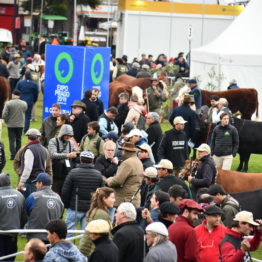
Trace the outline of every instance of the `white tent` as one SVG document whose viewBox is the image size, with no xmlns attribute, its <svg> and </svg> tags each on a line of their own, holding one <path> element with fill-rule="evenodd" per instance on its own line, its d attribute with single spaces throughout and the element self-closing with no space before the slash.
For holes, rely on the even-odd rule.
<svg viewBox="0 0 262 262">
<path fill-rule="evenodd" d="M 191 55 L 191 77 L 199 77 L 201 88 L 206 89 L 213 84 L 222 90 L 226 89 L 230 80 L 232 79 L 236 79 L 239 86 L 243 88 L 254 88 L 258 90 L 260 103 L 262 103 L 262 31 L 261 33 L 262 17 L 261 13 L 262 7 L 262 0 L 251 0 L 250 2 L 244 10 L 226 30 L 210 43 L 200 48 L 192 50 Z M 262 116 L 261 106 L 260 105 L 259 115 Z"/>
</svg>

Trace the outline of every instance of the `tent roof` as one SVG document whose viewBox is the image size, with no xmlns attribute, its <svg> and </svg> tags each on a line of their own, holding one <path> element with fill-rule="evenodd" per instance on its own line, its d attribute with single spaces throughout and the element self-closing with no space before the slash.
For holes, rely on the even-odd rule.
<svg viewBox="0 0 262 262">
<path fill-rule="evenodd" d="M 233 59 L 240 55 L 254 56 L 254 58 L 262 54 L 262 36 L 261 32 L 262 16 L 260 12 L 262 9 L 262 0 L 251 0 L 250 2 L 244 10 L 232 23 L 228 28 L 213 41 L 206 45 L 198 49 L 192 50 L 192 60 L 197 59 L 197 60 L 201 59 L 201 55 L 203 60 L 208 60 L 208 57 L 204 58 L 202 54 L 211 55 L 210 59 L 212 60 L 212 56 L 221 56 L 219 57 L 229 56 Z"/>
</svg>

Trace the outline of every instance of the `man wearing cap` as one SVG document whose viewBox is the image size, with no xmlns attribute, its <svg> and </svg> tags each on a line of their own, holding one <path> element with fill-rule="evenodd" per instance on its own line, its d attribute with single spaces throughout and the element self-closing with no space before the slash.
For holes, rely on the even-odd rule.
<svg viewBox="0 0 262 262">
<path fill-rule="evenodd" d="M 106 112 L 101 115 L 99 119 L 100 131 L 101 136 L 106 135 L 108 132 L 113 131 L 118 134 L 118 128 L 115 123 L 114 121 L 117 115 L 118 115 L 118 111 L 116 107 L 109 107 Z"/>
<path fill-rule="evenodd" d="M 237 213 L 233 220 L 232 228 L 228 228 L 225 236 L 220 244 L 220 253 L 221 261 L 225 262 L 230 261 L 235 262 L 239 262 L 252 261 L 250 254 L 250 251 L 254 251 L 258 249 L 261 241 L 262 220 L 256 220 L 257 222 L 254 221 L 252 213 L 247 211 L 242 211 Z M 248 236 L 253 231 L 254 233 L 253 238 L 244 238 L 244 236 Z"/>
<path fill-rule="evenodd" d="M 146 116 L 146 123 L 148 126 L 146 132 L 148 135 L 147 140 L 148 138 L 148 144 L 151 146 L 153 155 L 156 162 L 160 162 L 159 161 L 157 153 L 159 146 L 163 136 L 163 133 L 159 122 L 160 118 L 157 112 L 149 112 Z"/>
<path fill-rule="evenodd" d="M 197 148 L 199 157 L 200 163 L 197 167 L 196 175 L 195 177 L 189 176 L 188 179 L 192 186 L 192 190 L 196 196 L 198 190 L 203 187 L 209 187 L 210 185 L 215 183 L 215 179 L 217 171 L 215 165 L 214 161 L 211 158 L 211 150 L 209 146 L 207 144 L 203 143 Z"/>
<path fill-rule="evenodd" d="M 174 185 L 177 184 L 182 186 L 187 192 L 190 197 L 191 195 L 189 188 L 185 183 L 185 182 L 178 178 L 173 174 L 173 166 L 172 162 L 166 159 L 162 159 L 159 163 L 159 164 L 153 166 L 158 169 L 158 178 L 160 179 L 158 183 L 156 185 L 154 190 L 157 191 L 157 190 L 161 190 L 165 192 L 168 192 L 169 188 Z"/>
<path fill-rule="evenodd" d="M 138 72 L 139 72 L 140 66 L 140 64 L 136 62 L 134 62 L 131 67 L 132 68 L 125 73 L 128 75 L 134 77 L 136 77 Z"/>
<path fill-rule="evenodd" d="M 44 173 L 39 173 L 37 177 L 34 181 L 37 191 L 29 195 L 29 196 L 26 200 L 26 209 L 29 216 L 28 219 L 28 229 L 44 229 L 47 223 L 55 219 L 59 219 L 63 214 L 64 206 L 60 197 L 60 196 L 51 190 L 51 183 L 52 183 L 50 174 Z M 33 233 L 31 234 L 27 234 L 27 239 L 38 238 L 47 243 L 47 237 L 45 233 Z"/>
<path fill-rule="evenodd" d="M 20 56 L 17 52 L 16 54 L 14 54 L 12 61 L 10 61 L 7 65 L 7 69 L 9 73 L 9 80 L 11 89 L 11 93 L 15 90 L 17 82 L 19 81 L 20 77 L 20 69 L 21 65 L 20 60 Z"/>
<path fill-rule="evenodd" d="M 144 170 L 149 167 L 152 167 L 154 164 L 150 158 L 150 156 L 152 153 L 151 147 L 148 144 L 144 143 L 144 144 L 137 146 L 140 151 L 138 152 L 138 156 L 141 161 L 143 165 Z"/>
<path fill-rule="evenodd" d="M 223 213 L 222 217 L 222 221 L 225 226 L 231 226 L 233 218 L 240 210 L 240 206 L 237 200 L 230 195 L 226 193 L 223 187 L 218 184 L 213 184 L 208 188 L 208 192 L 207 193 L 212 196 L 213 196 L 215 204 L 220 205 L 220 206 L 224 213 Z"/>
<path fill-rule="evenodd" d="M 6 230 L 19 229 L 23 227 L 25 222 L 26 217 L 25 206 L 25 200 L 23 196 L 20 192 L 16 190 L 11 187 L 11 182 L 9 174 L 5 173 L 1 173 L 0 176 L 0 230 Z M 7 255 L 12 254 L 17 252 L 17 234 L 11 234 L 6 233 L 4 234 L 0 234 L 0 257 Z M 8 261 L 14 261 L 16 257 L 8 258 Z"/>
<path fill-rule="evenodd" d="M 160 206 L 160 213 L 158 217 L 158 221 L 162 222 L 166 227 L 167 228 L 173 224 L 176 220 L 179 214 L 180 214 L 180 210 L 179 209 L 175 204 L 170 202 L 171 201 L 164 201 Z"/>
<path fill-rule="evenodd" d="M 198 219 L 198 212 L 203 211 L 202 207 L 194 201 L 190 199 L 185 199 L 180 202 L 179 207 L 182 213 L 177 219 L 176 222 L 171 225 L 168 229 L 169 234 L 169 238 L 175 245 L 177 249 L 178 255 L 178 262 L 185 262 L 189 261 L 191 262 L 195 262 L 199 261 L 198 253 L 199 251 L 196 233 L 194 229 L 193 223 Z"/>
<path fill-rule="evenodd" d="M 50 139 L 54 137 L 55 137 L 57 126 L 56 122 L 58 117 L 59 117 L 61 112 L 61 108 L 59 104 L 53 104 L 51 110 L 51 115 L 50 115 L 43 120 L 42 125 L 40 130 L 41 134 L 41 142 L 43 146 L 47 147 Z"/>
<path fill-rule="evenodd" d="M 101 155 L 103 155 L 103 147 L 104 143 L 103 139 L 99 136 L 99 132 L 100 128 L 99 123 L 96 121 L 92 121 L 87 124 L 87 134 L 82 137 L 79 148 L 80 152 L 83 151 L 90 151 L 97 157 Z"/>
<path fill-rule="evenodd" d="M 143 166 L 136 153 L 138 150 L 134 143 L 129 142 L 125 142 L 122 146 L 122 156 L 124 160 L 119 167 L 115 176 L 110 178 L 106 179 L 106 183 L 115 190 L 116 197 L 116 201 L 115 205 L 118 206 L 123 202 L 131 201 L 136 207 L 140 207 L 140 200 L 141 202 L 139 190 L 142 182 L 141 176 L 143 173 Z"/>
<path fill-rule="evenodd" d="M 237 86 L 237 81 L 234 79 L 232 79 L 229 83 L 229 87 L 228 85 L 227 90 L 239 88 L 238 84 Z"/>
<path fill-rule="evenodd" d="M 21 175 L 17 189 L 22 192 L 26 199 L 30 194 L 36 190 L 33 180 L 35 180 L 39 173 L 44 172 L 51 172 L 48 174 L 52 174 L 51 162 L 49 153 L 47 149 L 41 145 L 40 140 L 41 133 L 37 129 L 31 128 L 25 133 L 28 138 L 28 144 L 22 149 L 21 153 L 20 170 L 19 174 Z"/>
<path fill-rule="evenodd" d="M 16 88 L 17 89 L 20 91 L 21 94 L 19 98 L 27 103 L 27 109 L 25 115 L 25 119 L 24 132 L 26 133 L 30 126 L 30 123 L 32 111 L 33 107 L 36 102 L 38 97 L 39 89 L 38 85 L 31 79 L 31 74 L 29 71 L 25 72 L 25 79 L 23 80 L 21 80 L 17 83 Z"/>
<path fill-rule="evenodd" d="M 117 107 L 118 113 L 118 114 L 115 119 L 115 123 L 117 126 L 119 131 L 121 130 L 122 126 L 124 123 L 129 111 L 128 103 L 129 99 L 129 94 L 127 92 L 124 92 L 120 93 L 118 97 L 119 97 L 119 103 Z"/>
<path fill-rule="evenodd" d="M 167 159 L 171 161 L 174 167 L 176 175 L 177 174 L 178 174 L 180 170 L 184 167 L 185 162 L 188 158 L 188 150 L 187 139 L 186 135 L 183 130 L 184 130 L 184 126 L 186 122 L 183 118 L 178 116 L 174 120 L 174 128 L 173 128 L 165 133 L 160 144 L 158 151 L 158 157 L 160 160 L 163 159 Z"/>
<path fill-rule="evenodd" d="M 224 112 L 220 115 L 221 123 L 214 128 L 213 133 L 211 141 L 211 149 L 214 160 L 217 168 L 221 168 L 224 170 L 230 170 L 232 165 L 233 159 L 236 155 L 239 147 L 239 137 L 237 129 L 232 125 L 229 123 L 230 119 L 230 118 L 229 114 Z"/>
<path fill-rule="evenodd" d="M 87 224 L 86 230 L 89 234 L 89 235 L 96 247 L 89 258 L 88 262 L 119 262 L 119 250 L 117 246 L 113 241 L 109 239 L 110 227 L 108 221 L 102 219 L 98 219 L 92 221 Z"/>
<path fill-rule="evenodd" d="M 146 239 L 147 245 L 151 247 L 146 257 L 145 256 L 144 262 L 160 261 L 163 262 L 177 262 L 177 251 L 175 245 L 171 243 L 168 239 L 168 232 L 166 228 L 163 223 L 159 222 L 156 222 L 152 223 L 146 227 Z"/>
<path fill-rule="evenodd" d="M 212 123 L 215 124 L 219 123 L 221 121 L 220 117 L 222 113 L 228 113 L 230 117 L 232 116 L 232 112 L 231 111 L 228 107 L 228 103 L 229 104 L 226 98 L 219 98 L 216 107 L 213 107 L 212 112 Z"/>
<path fill-rule="evenodd" d="M 212 205 L 205 207 L 204 216 L 205 214 L 205 219 L 202 224 L 196 227 L 195 230 L 197 237 L 199 248 L 199 261 L 204 262 L 218 262 L 220 257 L 219 252 L 219 245 L 221 241 L 224 237 L 226 232 L 226 227 L 221 224 L 221 216 L 223 213 L 222 209 L 221 209 L 215 205 Z"/>
<path fill-rule="evenodd" d="M 92 195 L 96 190 L 97 188 L 105 186 L 104 185 L 101 172 L 95 169 L 93 163 L 95 157 L 93 153 L 89 151 L 82 151 L 80 154 L 80 164 L 75 168 L 70 171 L 66 178 L 62 189 L 62 193 L 61 197 L 66 209 L 67 207 L 66 223 L 68 229 L 74 229 L 76 226 L 76 222 L 80 221 L 81 229 L 84 230 L 86 225 L 86 213 L 90 207 Z"/>
<path fill-rule="evenodd" d="M 84 112 L 86 109 L 86 105 L 81 101 L 76 100 L 71 106 L 72 110 L 72 112 L 70 116 L 70 121 L 73 128 L 74 133 L 74 137 L 77 143 L 80 143 L 81 141 L 81 140 L 86 133 L 86 129 L 88 122 L 90 122 L 89 118 L 88 117 Z"/>
<path fill-rule="evenodd" d="M 21 146 L 21 137 L 25 122 L 25 113 L 27 109 L 27 104 L 26 102 L 21 100 L 20 98 L 20 94 L 21 94 L 19 90 L 14 90 L 12 94 L 12 99 L 9 101 L 5 103 L 3 111 L 2 116 L 7 126 L 8 130 L 8 134 L 10 153 L 10 160 L 14 160 L 15 155 L 20 148 Z"/>
<path fill-rule="evenodd" d="M 198 109 L 199 111 L 202 105 L 202 98 L 201 89 L 198 87 L 196 79 L 191 79 L 188 81 L 188 85 L 191 90 L 189 93 L 189 94 L 194 96 L 195 103 L 197 111 Z"/>
<path fill-rule="evenodd" d="M 188 140 L 191 139 L 194 143 L 195 139 L 195 129 L 197 117 L 198 117 L 195 111 L 193 111 L 189 106 L 195 102 L 193 95 L 185 95 L 184 98 L 184 100 L 182 105 L 175 108 L 169 118 L 169 121 L 171 125 L 174 125 L 174 119 L 179 116 L 183 118 L 186 121 L 184 131 L 186 134 Z"/>
<path fill-rule="evenodd" d="M 52 189 L 60 195 L 65 178 L 70 170 L 74 167 L 74 161 L 77 156 L 76 150 L 73 143 L 70 139 L 74 135 L 72 126 L 67 124 L 63 124 L 59 132 L 58 137 L 53 138 L 49 141 L 48 150 L 50 154 L 52 160 L 53 178 L 53 182 Z"/>
</svg>

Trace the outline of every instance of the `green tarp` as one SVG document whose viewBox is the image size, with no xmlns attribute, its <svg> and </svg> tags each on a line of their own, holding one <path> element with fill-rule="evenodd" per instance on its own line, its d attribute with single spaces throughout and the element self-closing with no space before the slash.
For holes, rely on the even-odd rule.
<svg viewBox="0 0 262 262">
<path fill-rule="evenodd" d="M 42 15 L 42 18 L 45 20 L 68 20 L 67 17 L 56 15 Z"/>
</svg>

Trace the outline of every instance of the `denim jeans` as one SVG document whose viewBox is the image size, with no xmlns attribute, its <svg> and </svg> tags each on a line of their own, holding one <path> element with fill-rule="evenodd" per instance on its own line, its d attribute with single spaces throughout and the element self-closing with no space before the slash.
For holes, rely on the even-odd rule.
<svg viewBox="0 0 262 262">
<path fill-rule="evenodd" d="M 34 183 L 26 183 L 25 182 L 24 187 L 26 190 L 21 192 L 23 195 L 25 199 L 32 193 L 36 191 L 36 188 Z"/>
<path fill-rule="evenodd" d="M 25 113 L 25 120 L 24 133 L 26 133 L 30 126 L 30 122 L 31 118 L 32 110 L 34 104 L 32 103 L 28 103 L 26 100 L 27 104 L 27 109 Z"/>
<path fill-rule="evenodd" d="M 71 210 L 73 209 L 68 208 L 67 211 L 66 215 L 66 219 L 67 229 L 70 230 L 76 229 L 76 226 L 75 221 L 78 225 L 78 222 L 80 222 L 81 230 L 85 230 L 86 224 L 87 226 L 86 216 L 86 212 Z M 67 238 L 74 236 L 71 234 L 67 234 Z"/>
<path fill-rule="evenodd" d="M 9 147 L 10 151 L 10 155 L 11 159 L 15 159 L 14 158 L 17 152 L 21 147 L 21 139 L 23 128 L 8 128 Z"/>
</svg>

